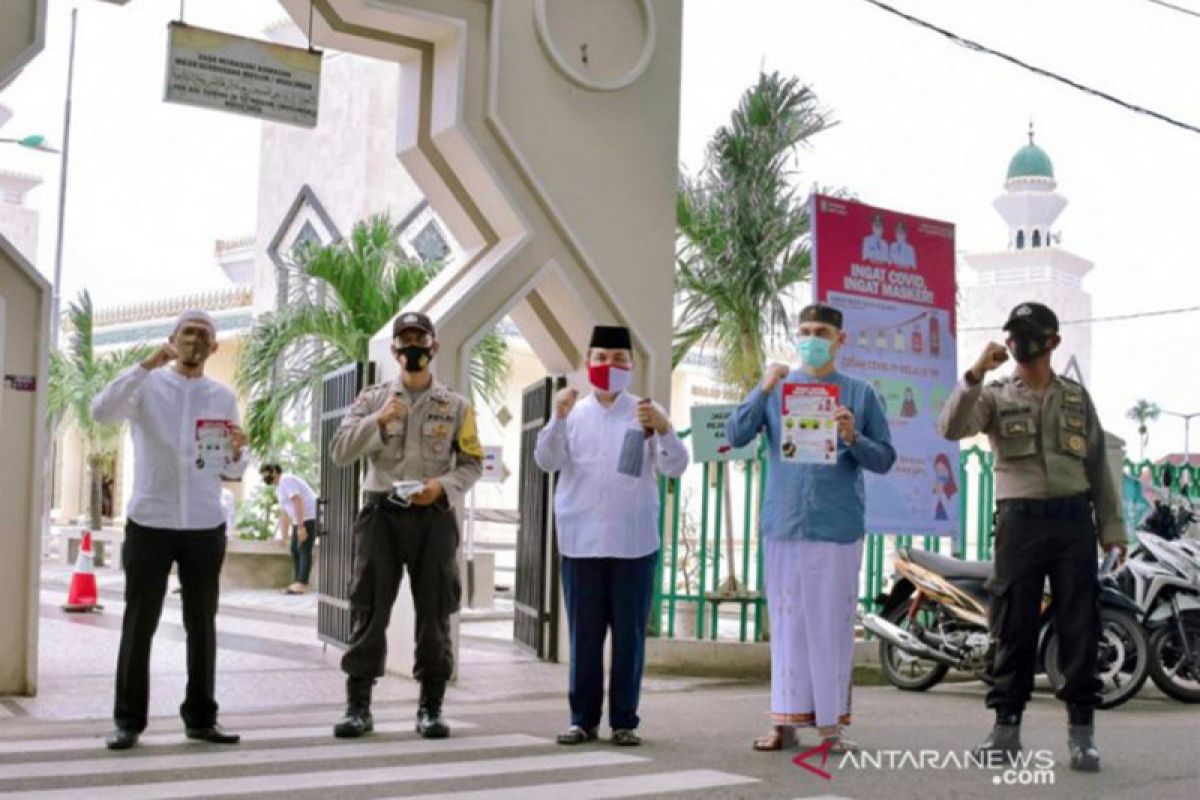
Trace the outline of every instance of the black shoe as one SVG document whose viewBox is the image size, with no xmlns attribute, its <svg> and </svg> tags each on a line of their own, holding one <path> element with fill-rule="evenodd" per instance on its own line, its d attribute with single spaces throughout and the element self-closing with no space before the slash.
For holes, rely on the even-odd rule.
<svg viewBox="0 0 1200 800">
<path fill-rule="evenodd" d="M 1070 755 L 1070 766 L 1072 770 L 1088 772 L 1099 772 L 1101 768 L 1100 754 L 1093 741 L 1094 728 L 1090 725 L 1070 725 L 1068 731 L 1068 747 Z"/>
<path fill-rule="evenodd" d="M 240 742 L 240 735 L 226 731 L 217 723 L 210 726 L 199 728 L 185 728 L 185 735 L 190 739 L 216 744 L 236 744 Z"/>
<path fill-rule="evenodd" d="M 371 691 L 375 680 L 347 677 L 347 707 L 345 715 L 334 727 L 334 735 L 338 738 L 356 738 L 373 731 L 373 718 L 370 712 Z"/>
<path fill-rule="evenodd" d="M 441 717 L 440 711 L 435 713 L 427 709 L 419 709 L 416 730 L 422 738 L 431 739 L 447 738 L 450 734 L 450 729 Z"/>
<path fill-rule="evenodd" d="M 1012 764 L 1022 751 L 1020 739 L 1020 724 L 1006 724 L 998 722 L 994 726 L 990 734 L 973 752 L 979 761 L 990 762 L 999 759 Z"/>
<path fill-rule="evenodd" d="M 416 730 L 423 738 L 430 739 L 447 738 L 450 734 L 450 729 L 441 716 L 441 710 L 445 689 L 445 682 L 422 682 L 416 726 Z"/>
<path fill-rule="evenodd" d="M 348 709 L 345 716 L 334 727 L 334 735 L 338 738 L 357 738 L 374 730 L 373 718 L 368 709 Z"/>
<path fill-rule="evenodd" d="M 596 741 L 598 737 L 598 730 L 594 727 L 586 729 L 578 725 L 572 725 L 564 732 L 559 734 L 556 739 L 556 742 L 561 745 L 572 746 Z"/>
<path fill-rule="evenodd" d="M 128 729 L 117 727 L 106 737 L 105 742 L 107 749 L 112 750 L 124 750 L 132 748 L 137 744 L 139 737 L 139 733 Z"/>
</svg>

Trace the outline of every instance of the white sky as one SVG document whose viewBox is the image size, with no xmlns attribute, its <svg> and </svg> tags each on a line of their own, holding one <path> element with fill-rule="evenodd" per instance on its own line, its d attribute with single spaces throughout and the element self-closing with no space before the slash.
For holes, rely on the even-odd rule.
<svg viewBox="0 0 1200 800">
<path fill-rule="evenodd" d="M 1023 143 L 1030 116 L 1070 204 L 1058 222 L 1064 247 L 1097 263 L 1088 281 L 1096 316 L 1200 305 L 1200 275 L 1194 243 L 1200 191 L 1200 138 L 959 47 L 857 0 L 686 0 L 680 160 L 694 170 L 701 162 L 704 144 L 761 68 L 792 74 L 811 84 L 841 125 L 817 138 L 801 160 L 801 183 L 845 186 L 866 202 L 956 222 L 961 251 L 1002 250 L 1007 232 L 990 201 L 1001 192 L 1007 161 Z M 212 256 L 213 240 L 255 231 L 259 123 L 234 116 L 161 102 L 167 23 L 179 6 L 166 0 L 137 0 L 124 7 L 81 1 L 64 274 L 65 298 L 86 285 L 104 305 L 225 285 Z M 1198 126 L 1194 76 L 1200 73 L 1200 21 L 1141 0 L 1007 0 L 894 0 L 894 4 L 967 37 Z M 1097 325 L 1093 328 L 1093 371 L 1089 383 L 1106 424 L 1136 447 L 1134 428 L 1122 416 L 1137 397 L 1146 397 L 1177 411 L 1200 410 L 1197 353 L 1200 349 L 1200 313 Z M 0 97 L 15 113 L 2 135 L 43 132 L 56 146 L 60 141 L 70 3 L 51 0 L 46 50 Z M 274 0 L 189 0 L 188 22 L 254 36 L 284 14 Z M 29 198 L 42 211 L 41 268 L 52 271 L 57 173 L 56 157 L 2 147 L 0 168 L 40 173 L 47 182 Z M 1149 455 L 1182 448 L 1182 422 L 1166 418 L 1152 429 Z M 1200 451 L 1200 418 L 1191 446 Z M 1200 0 L 1177 0 L 1199 11 Z"/>
</svg>

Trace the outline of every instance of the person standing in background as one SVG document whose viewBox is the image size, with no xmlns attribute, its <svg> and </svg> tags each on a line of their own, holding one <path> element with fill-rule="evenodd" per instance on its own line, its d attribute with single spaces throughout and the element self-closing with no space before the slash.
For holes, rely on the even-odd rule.
<svg viewBox="0 0 1200 800">
<path fill-rule="evenodd" d="M 316 533 L 316 494 L 308 483 L 296 475 L 284 472 L 279 463 L 266 463 L 260 469 L 260 476 L 265 484 L 275 488 L 280 511 L 279 528 L 281 538 L 290 539 L 290 547 L 293 560 L 293 582 L 283 593 L 291 595 L 303 594 L 308 590 Z"/>
</svg>

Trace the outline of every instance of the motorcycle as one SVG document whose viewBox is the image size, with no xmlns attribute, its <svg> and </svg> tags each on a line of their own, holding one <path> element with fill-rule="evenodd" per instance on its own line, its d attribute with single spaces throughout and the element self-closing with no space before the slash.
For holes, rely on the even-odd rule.
<svg viewBox="0 0 1200 800">
<path fill-rule="evenodd" d="M 892 591 L 884 597 L 881 613 L 863 615 L 862 625 L 880 639 L 880 660 L 886 679 L 901 690 L 925 691 L 943 680 L 951 668 L 962 671 L 990 684 L 990 669 L 994 655 L 994 645 L 988 631 L 988 609 L 991 599 L 986 583 L 992 576 L 992 562 L 971 562 L 911 548 L 899 548 L 894 557 L 896 573 Z M 1112 575 L 1115 553 L 1108 555 L 1100 569 L 1101 636 L 1099 644 L 1098 673 L 1102 684 L 1100 708 L 1113 708 L 1134 697 L 1148 678 L 1149 646 L 1138 606 L 1120 591 Z M 1058 638 L 1053 625 L 1052 600 L 1047 592 L 1040 612 L 1037 671 L 1046 673 L 1055 690 L 1066 681 L 1058 666 Z"/>
<path fill-rule="evenodd" d="M 1154 511 L 1140 526 L 1136 534 L 1137 544 L 1123 568 L 1117 573 L 1117 586 L 1140 607 L 1149 637 L 1149 676 L 1165 694 L 1182 702 L 1200 704 L 1200 543 L 1186 536 L 1187 527 L 1196 517 L 1189 504 L 1174 507 L 1169 503 L 1156 501 Z"/>
</svg>

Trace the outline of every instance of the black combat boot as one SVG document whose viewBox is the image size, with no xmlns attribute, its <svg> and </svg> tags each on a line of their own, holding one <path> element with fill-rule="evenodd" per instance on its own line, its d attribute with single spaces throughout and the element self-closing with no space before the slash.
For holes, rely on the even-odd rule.
<svg viewBox="0 0 1200 800">
<path fill-rule="evenodd" d="M 990 761 L 1000 757 L 1011 764 L 1021 752 L 1020 732 L 1021 716 L 1020 712 L 1002 711 L 998 710 L 996 714 L 996 722 L 990 734 L 974 751 L 974 755 L 981 761 Z"/>
<path fill-rule="evenodd" d="M 441 709 L 445 691 L 445 682 L 428 681 L 422 682 L 417 719 L 416 730 L 423 738 L 430 739 L 445 738 L 449 736 L 450 730 L 441 717 Z"/>
<path fill-rule="evenodd" d="M 1101 768 L 1100 754 L 1094 743 L 1094 710 L 1091 706 L 1070 705 L 1068 709 L 1069 720 L 1068 735 L 1068 747 L 1070 755 L 1070 766 L 1073 771 L 1098 772 Z"/>
<path fill-rule="evenodd" d="M 334 735 L 339 738 L 356 738 L 373 730 L 373 719 L 370 711 L 371 693 L 374 679 L 347 677 L 347 709 L 344 718 L 334 726 Z"/>
</svg>

